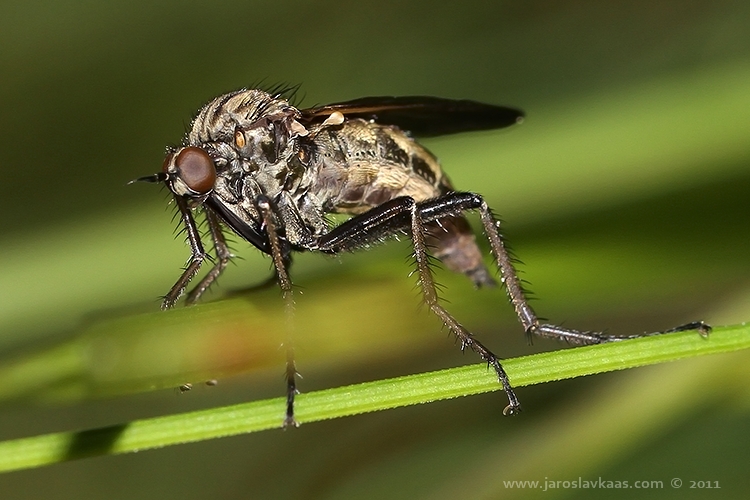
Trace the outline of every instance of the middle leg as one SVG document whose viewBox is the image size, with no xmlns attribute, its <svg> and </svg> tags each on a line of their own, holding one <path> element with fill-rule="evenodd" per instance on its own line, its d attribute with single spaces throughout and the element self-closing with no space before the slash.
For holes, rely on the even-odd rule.
<svg viewBox="0 0 750 500">
<path fill-rule="evenodd" d="M 292 336 L 292 325 L 294 305 L 292 290 L 292 283 L 288 273 L 288 266 L 291 261 L 286 257 L 289 253 L 283 246 L 278 234 L 272 202 L 267 196 L 259 196 L 256 200 L 256 205 L 261 216 L 265 230 L 268 236 L 270 252 L 279 286 L 282 291 L 282 296 L 285 302 L 286 324 L 286 337 L 284 343 L 286 354 L 286 367 L 287 397 L 285 418 L 283 422 L 283 427 L 294 427 L 298 425 L 294 417 L 294 405 L 295 397 L 298 393 L 296 382 L 298 374 L 295 363 Z"/>
</svg>

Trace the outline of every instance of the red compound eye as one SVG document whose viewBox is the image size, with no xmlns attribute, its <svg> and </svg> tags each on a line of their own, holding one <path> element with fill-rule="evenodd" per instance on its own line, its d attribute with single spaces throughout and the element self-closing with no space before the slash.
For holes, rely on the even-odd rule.
<svg viewBox="0 0 750 500">
<path fill-rule="evenodd" d="M 175 160 L 175 166 L 177 170 L 177 175 L 189 189 L 200 195 L 205 194 L 213 189 L 216 179 L 216 171 L 215 166 L 212 160 L 204 150 L 197 147 L 185 147 L 177 156 Z"/>
<path fill-rule="evenodd" d="M 162 170 L 164 173 L 168 173 L 168 169 L 174 155 L 173 153 L 169 153 L 165 158 L 165 159 L 162 166 Z"/>
</svg>

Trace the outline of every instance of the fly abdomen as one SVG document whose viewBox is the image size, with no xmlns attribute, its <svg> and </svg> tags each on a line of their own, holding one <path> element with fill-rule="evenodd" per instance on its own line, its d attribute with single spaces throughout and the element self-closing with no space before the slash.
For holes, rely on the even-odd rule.
<svg viewBox="0 0 750 500">
<path fill-rule="evenodd" d="M 418 202 L 429 200 L 446 194 L 453 189 L 434 155 L 396 127 L 380 125 L 360 119 L 347 120 L 339 127 L 320 130 L 315 136 L 315 190 L 326 212 L 360 214 L 395 198 L 407 196 Z M 494 286 L 495 282 L 484 264 L 471 227 L 462 215 L 457 214 L 428 224 L 428 244 L 433 255 L 443 262 L 449 270 L 467 275 L 477 287 Z"/>
<path fill-rule="evenodd" d="M 496 286 L 496 282 L 492 277 L 482 258 L 482 254 L 477 245 L 475 236 L 465 217 L 461 216 L 450 216 L 426 225 L 428 235 L 426 242 L 431 249 L 432 255 L 439 259 L 449 270 L 464 274 L 471 279 L 476 287 L 491 287 Z"/>
</svg>

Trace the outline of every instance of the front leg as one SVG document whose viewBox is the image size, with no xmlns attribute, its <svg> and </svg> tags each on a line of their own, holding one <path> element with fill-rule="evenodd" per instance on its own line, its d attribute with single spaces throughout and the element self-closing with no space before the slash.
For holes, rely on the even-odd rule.
<svg viewBox="0 0 750 500">
<path fill-rule="evenodd" d="M 174 198 L 177 206 L 180 212 L 182 221 L 184 226 L 188 243 L 191 249 L 191 257 L 183 273 L 164 298 L 162 304 L 162 309 L 165 310 L 173 307 L 183 293 L 188 284 L 198 272 L 203 262 L 207 257 L 194 219 L 192 213 L 185 200 L 180 196 L 175 195 Z"/>
<path fill-rule="evenodd" d="M 186 301 L 188 305 L 195 304 L 203 294 L 218 278 L 226 267 L 233 256 L 228 247 L 218 218 L 212 210 L 205 208 L 205 214 L 206 220 L 213 243 L 217 259 L 213 267 L 199 283 L 198 285 L 189 292 Z"/>
</svg>

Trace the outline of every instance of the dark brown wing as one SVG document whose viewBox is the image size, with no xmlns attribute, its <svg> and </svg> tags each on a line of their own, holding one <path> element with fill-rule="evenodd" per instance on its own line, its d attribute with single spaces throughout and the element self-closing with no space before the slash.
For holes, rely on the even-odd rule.
<svg viewBox="0 0 750 500">
<path fill-rule="evenodd" d="M 334 112 L 339 112 L 348 118 L 361 118 L 383 124 L 395 125 L 417 137 L 429 137 L 471 131 L 486 130 L 506 127 L 522 121 L 524 115 L 522 111 L 512 108 L 481 103 L 469 100 L 457 100 L 425 96 L 412 96 L 398 97 L 381 96 L 368 97 L 301 110 L 302 116 L 301 120 L 305 125 L 322 121 Z"/>
</svg>

